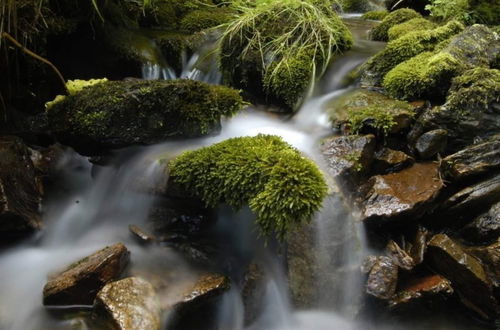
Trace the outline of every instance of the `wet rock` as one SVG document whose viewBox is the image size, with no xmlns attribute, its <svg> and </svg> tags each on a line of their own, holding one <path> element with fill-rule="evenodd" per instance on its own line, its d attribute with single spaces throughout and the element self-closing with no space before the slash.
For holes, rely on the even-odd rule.
<svg viewBox="0 0 500 330">
<path fill-rule="evenodd" d="M 323 156 L 327 162 L 328 166 L 328 173 L 334 178 L 347 186 L 348 189 L 356 185 L 361 176 L 369 171 L 372 164 L 376 141 L 374 135 L 356 136 L 347 136 L 333 137 L 325 139 L 321 145 L 321 149 Z"/>
<path fill-rule="evenodd" d="M 427 241 L 429 236 L 429 232 L 423 227 L 419 227 L 415 235 L 415 237 L 409 250 L 409 254 L 416 266 L 417 265 L 423 263 L 425 253 L 427 249 Z"/>
<path fill-rule="evenodd" d="M 251 263 L 245 272 L 240 285 L 241 289 L 241 297 L 242 297 L 245 310 L 244 321 L 246 325 L 248 325 L 255 321 L 262 311 L 264 305 L 265 287 L 265 275 L 261 267 L 255 263 Z"/>
<path fill-rule="evenodd" d="M 450 155 L 443 159 L 441 166 L 441 172 L 445 174 L 446 178 L 450 180 L 459 180 L 484 173 L 500 167 L 500 135 L 496 135 L 484 142 L 470 146 L 454 154 Z"/>
<path fill-rule="evenodd" d="M 17 238 L 33 232 L 41 227 L 41 220 L 40 213 L 42 193 L 42 187 L 36 175 L 36 171 L 30 156 L 30 151 L 20 138 L 14 137 L 0 137 L 0 235 L 5 240 Z"/>
<path fill-rule="evenodd" d="M 400 285 L 400 289 L 390 301 L 388 305 L 392 308 L 400 308 L 408 304 L 423 300 L 434 300 L 443 295 L 450 296 L 454 291 L 449 280 L 439 275 L 434 274 L 422 277 L 412 278 L 406 281 Z"/>
<path fill-rule="evenodd" d="M 386 300 L 392 298 L 396 291 L 397 282 L 398 278 L 398 267 L 393 261 L 390 257 L 383 256 L 378 258 L 378 259 L 373 266 L 369 274 L 366 287 L 366 291 L 368 294 L 378 298 Z"/>
<path fill-rule="evenodd" d="M 473 242 L 482 242 L 480 243 L 488 242 L 494 240 L 498 237 L 500 237 L 500 202 L 495 204 L 491 207 L 489 211 L 481 215 L 476 218 L 469 224 L 462 229 L 460 233 L 466 239 Z"/>
<path fill-rule="evenodd" d="M 500 238 L 497 238 L 496 242 L 488 246 L 472 247 L 466 249 L 468 253 L 480 259 L 485 267 L 491 281 L 495 289 L 496 297 L 497 301 L 500 298 L 498 294 L 500 293 Z"/>
<path fill-rule="evenodd" d="M 115 329 L 124 330 L 151 330 L 160 329 L 160 306 L 158 298 L 152 285 L 143 279 L 136 277 L 132 277 L 106 284 L 98 293 L 96 299 L 96 310 L 103 314 L 105 318 L 111 319 Z"/>
<path fill-rule="evenodd" d="M 472 185 L 461 190 L 450 197 L 441 204 L 441 211 L 449 218 L 455 217 L 454 222 L 460 223 L 459 219 L 470 219 L 469 217 L 476 215 L 484 209 L 488 208 L 492 205 L 500 200 L 500 174 L 491 176 L 480 182 Z"/>
<path fill-rule="evenodd" d="M 377 262 L 379 257 L 371 255 L 373 256 L 370 256 L 366 257 L 361 266 L 361 271 L 364 273 L 368 274 Z"/>
<path fill-rule="evenodd" d="M 444 151 L 446 147 L 448 136 L 448 132 L 443 129 L 437 129 L 425 133 L 420 136 L 416 142 L 415 147 L 419 155 L 423 159 L 428 159 L 433 157 L 437 154 Z"/>
<path fill-rule="evenodd" d="M 454 289 L 458 291 L 463 303 L 484 318 L 488 319 L 493 318 L 500 310 L 498 305 L 493 296 L 491 285 L 485 270 L 478 260 L 465 252 L 461 246 L 444 234 L 437 234 L 429 241 L 428 254 L 433 269 L 450 280 Z"/>
<path fill-rule="evenodd" d="M 392 240 L 390 240 L 386 247 L 386 253 L 393 261 L 396 265 L 405 270 L 411 270 L 415 266 L 415 262 L 397 243 Z"/>
<path fill-rule="evenodd" d="M 384 220 L 395 220 L 412 215 L 418 217 L 423 216 L 427 206 L 433 201 L 443 186 L 442 182 L 438 176 L 438 165 L 433 163 L 419 163 L 397 173 L 373 176 L 367 183 L 364 188 L 365 193 L 360 203 L 361 211 L 361 217 L 363 221 Z"/>
<path fill-rule="evenodd" d="M 138 226 L 134 225 L 129 225 L 129 230 L 133 237 L 141 244 L 151 244 L 155 242 L 156 238 L 146 232 Z"/>
<path fill-rule="evenodd" d="M 129 252 L 123 244 L 118 243 L 98 251 L 93 254 L 74 263 L 62 272 L 56 275 L 47 282 L 43 290 L 43 305 L 92 305 L 97 292 L 106 284 L 118 278 L 129 261 Z"/>
<path fill-rule="evenodd" d="M 415 161 L 412 157 L 403 152 L 387 148 L 383 148 L 375 153 L 372 169 L 375 173 L 382 174 L 390 173 L 399 171 L 413 164 Z"/>
<path fill-rule="evenodd" d="M 49 184 L 53 183 L 59 164 L 64 157 L 65 151 L 63 147 L 57 143 L 46 148 L 30 149 L 32 161 L 38 176 L 41 177 L 44 184 Z"/>
</svg>

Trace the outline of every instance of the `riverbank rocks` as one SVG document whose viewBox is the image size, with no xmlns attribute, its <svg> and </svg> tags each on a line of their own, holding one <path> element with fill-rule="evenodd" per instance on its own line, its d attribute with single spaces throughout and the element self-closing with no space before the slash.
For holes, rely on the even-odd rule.
<svg viewBox="0 0 500 330">
<path fill-rule="evenodd" d="M 244 103 L 238 91 L 222 86 L 217 86 L 191 80 L 149 81 L 132 81 L 110 81 L 87 87 L 75 94 L 68 96 L 52 105 L 47 112 L 51 131 L 61 143 L 68 144 L 83 154 L 93 154 L 101 150 L 124 147 L 136 144 L 152 144 L 168 139 L 183 137 L 196 137 L 216 132 L 220 127 L 221 116 L 231 116 L 241 109 Z"/>
<path fill-rule="evenodd" d="M 397 25 L 405 22 L 415 18 L 420 18 L 421 16 L 420 14 L 411 9 L 406 8 L 402 8 L 392 12 L 383 19 L 381 23 L 372 30 L 370 34 L 372 40 L 379 41 L 388 41 L 388 33 L 389 29 Z"/>
<path fill-rule="evenodd" d="M 160 321 L 160 306 L 158 298 L 152 285 L 148 282 L 141 278 L 135 277 L 128 278 L 106 284 L 97 295 L 95 303 L 95 307 L 103 316 L 111 321 L 115 329 L 122 330 L 158 330 L 161 328 Z"/>
<path fill-rule="evenodd" d="M 475 242 L 481 243 L 493 241 L 500 236 L 500 201 L 491 207 L 486 213 L 482 214 L 477 217 L 469 224 L 464 227 L 460 232 L 462 237 L 470 241 Z"/>
<path fill-rule="evenodd" d="M 130 253 L 121 242 L 98 251 L 91 255 L 72 264 L 65 270 L 49 279 L 43 290 L 43 305 L 92 305 L 96 295 L 101 288 L 108 283 L 118 278 L 128 263 Z"/>
<path fill-rule="evenodd" d="M 486 270 L 493 285 L 494 289 L 494 293 L 498 303 L 500 296 L 500 238 L 497 238 L 496 242 L 488 246 L 483 246 L 467 248 L 466 251 L 472 255 L 480 259 Z"/>
<path fill-rule="evenodd" d="M 440 296 L 451 296 L 454 291 L 449 280 L 437 274 L 415 277 L 401 283 L 398 292 L 390 299 L 389 304 L 390 308 L 398 309 L 423 300 L 434 300 Z"/>
<path fill-rule="evenodd" d="M 381 174 L 385 174 L 399 171 L 414 164 L 415 160 L 414 158 L 401 151 L 395 150 L 388 148 L 383 148 L 375 152 L 373 164 L 372 168 L 374 173 Z"/>
<path fill-rule="evenodd" d="M 366 291 L 368 294 L 380 299 L 387 300 L 394 296 L 396 290 L 398 278 L 398 267 L 390 257 L 382 256 L 377 258 L 370 270 L 366 286 Z"/>
<path fill-rule="evenodd" d="M 443 129 L 437 129 L 425 133 L 420 136 L 416 142 L 415 148 L 419 155 L 423 159 L 429 159 L 433 157 L 437 154 L 445 150 L 448 138 L 448 132 Z"/>
<path fill-rule="evenodd" d="M 453 288 L 457 290 L 464 304 L 486 319 L 493 319 L 500 311 L 499 307 L 492 294 L 492 287 L 485 270 L 479 261 L 465 252 L 461 246 L 446 235 L 442 234 L 437 234 L 429 241 L 428 253 L 433 269 L 447 278 L 452 282 Z"/>
<path fill-rule="evenodd" d="M 438 165 L 434 163 L 419 163 L 399 172 L 385 175 L 378 175 L 370 178 L 363 188 L 364 194 L 360 201 L 361 215 L 362 220 L 369 223 L 382 223 L 395 220 L 404 220 L 401 218 L 418 217 L 423 216 L 427 205 L 433 201 L 443 186 L 443 184 L 438 175 Z"/>
<path fill-rule="evenodd" d="M 0 137 L 0 235 L 4 240 L 13 239 L 29 234 L 41 227 L 41 219 L 40 214 L 42 194 L 43 190 L 32 161 L 30 151 L 20 138 L 8 136 L 6 137 Z"/>
</svg>

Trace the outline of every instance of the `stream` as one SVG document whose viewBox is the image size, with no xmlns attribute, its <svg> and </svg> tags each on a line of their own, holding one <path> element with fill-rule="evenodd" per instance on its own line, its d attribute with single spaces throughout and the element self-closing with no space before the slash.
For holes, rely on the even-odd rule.
<svg viewBox="0 0 500 330">
<path fill-rule="evenodd" d="M 66 319 L 57 316 L 57 311 L 47 311 L 42 304 L 42 290 L 48 275 L 62 269 L 70 263 L 113 243 L 123 242 L 131 252 L 131 264 L 127 274 L 153 274 L 161 276 L 170 269 L 175 269 L 177 281 L 171 284 L 172 288 L 180 288 L 196 272 L 183 257 L 172 248 L 140 246 L 129 234 L 128 224 L 143 226 L 156 201 L 156 196 L 142 193 L 136 189 L 137 182 L 153 184 L 162 179 L 163 165 L 156 160 L 161 157 L 172 158 L 184 151 L 195 149 L 238 136 L 253 136 L 261 133 L 278 135 L 318 163 L 320 167 L 324 166 L 318 147 L 320 139 L 332 134 L 326 110 L 330 102 L 354 87 L 348 78 L 350 72 L 384 47 L 383 43 L 368 41 L 366 37 L 370 25 L 354 16 L 345 19 L 356 39 L 354 48 L 335 60 L 297 113 L 291 119 L 251 108 L 224 122 L 220 135 L 205 138 L 163 143 L 154 146 L 127 148 L 116 152 L 111 166 L 95 167 L 84 157 L 68 150 L 59 165 L 58 190 L 49 195 L 45 203 L 44 218 L 45 228 L 39 235 L 0 253 L 0 317 L 2 330 L 87 329 L 85 319 L 88 312 L 85 306 L 74 306 L 76 318 Z M 326 275 L 334 271 L 340 275 L 334 279 L 320 277 L 321 292 L 314 310 L 298 311 L 293 309 L 289 297 L 283 259 L 271 243 L 266 248 L 256 234 L 249 211 L 245 209 L 235 212 L 222 206 L 218 211 L 219 217 L 214 234 L 231 246 L 228 258 L 253 259 L 265 266 L 266 287 L 263 311 L 254 323 L 245 328 L 243 301 L 237 289 L 233 288 L 224 296 L 217 312 L 218 328 L 224 330 L 244 330 L 409 329 L 471 329 L 459 320 L 442 320 L 438 317 L 408 324 L 401 324 L 389 319 L 386 324 L 374 324 L 369 321 L 353 320 L 359 310 L 363 294 L 363 278 L 358 270 L 363 259 L 368 253 L 363 230 L 340 197 L 334 194 L 325 200 L 324 206 L 314 219 L 316 246 L 316 262 Z M 195 54 L 190 58 L 185 55 L 183 72 L 179 77 L 170 69 L 146 62 L 143 73 L 145 79 L 163 79 L 186 78 L 218 83 L 221 77 L 217 70 L 204 73 L 196 69 L 194 65 L 200 55 Z M 233 270 L 236 278 L 241 270 Z"/>
</svg>

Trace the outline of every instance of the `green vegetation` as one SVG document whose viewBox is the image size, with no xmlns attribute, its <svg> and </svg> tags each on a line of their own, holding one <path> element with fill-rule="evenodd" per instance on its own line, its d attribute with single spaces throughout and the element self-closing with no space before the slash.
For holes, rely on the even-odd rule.
<svg viewBox="0 0 500 330">
<path fill-rule="evenodd" d="M 180 23 L 180 30 L 189 33 L 193 33 L 201 31 L 205 29 L 215 27 L 227 22 L 231 20 L 235 13 L 229 10 L 223 9 L 219 9 L 203 10 L 196 10 L 189 13 L 183 17 Z"/>
<path fill-rule="evenodd" d="M 344 12 L 365 12 L 371 9 L 372 7 L 369 1 L 367 0 L 339 0 L 339 2 Z"/>
<path fill-rule="evenodd" d="M 347 113 L 349 126 L 353 134 L 358 134 L 363 127 L 370 126 L 380 132 L 385 136 L 389 135 L 395 126 L 397 125 L 396 118 L 401 112 L 403 108 L 406 113 L 410 113 L 413 117 L 413 108 L 404 102 L 400 102 L 388 108 L 386 105 L 379 104 L 375 104 L 364 107 L 360 107 L 349 109 Z"/>
<path fill-rule="evenodd" d="M 500 2 L 497 0 L 469 0 L 469 4 L 472 11 L 471 14 L 473 22 L 484 24 L 493 25 L 500 25 Z"/>
<path fill-rule="evenodd" d="M 436 24 L 424 18 L 420 17 L 421 18 L 415 18 L 394 26 L 388 30 L 388 40 L 390 41 L 395 40 L 409 33 L 416 31 L 432 30 L 432 29 L 436 28 Z"/>
<path fill-rule="evenodd" d="M 256 5 L 234 6 L 242 14 L 227 24 L 220 40 L 220 65 L 226 81 L 235 87 L 247 90 L 256 95 L 263 95 L 268 100 L 290 110 L 295 110 L 311 81 L 321 76 L 334 54 L 351 47 L 352 39 L 350 32 L 330 7 L 328 1 L 294 0 L 278 0 L 276 1 L 261 1 Z"/>
<path fill-rule="evenodd" d="M 327 192 L 327 187 L 321 173 L 315 164 L 303 156 L 295 149 L 276 136 L 266 135 L 259 135 L 255 137 L 245 137 L 233 138 L 211 146 L 184 153 L 170 163 L 170 174 L 172 179 L 190 192 L 199 197 L 210 207 L 214 207 L 220 203 L 226 203 L 236 209 L 248 204 L 257 217 L 256 221 L 262 234 L 269 236 L 273 234 L 283 241 L 287 232 L 298 225 L 311 219 L 315 211 L 319 209 Z"/>
<path fill-rule="evenodd" d="M 430 11 L 430 15 L 434 17 L 439 21 L 444 22 L 448 21 L 452 19 L 461 21 L 466 22 L 470 20 L 469 5 L 469 0 L 430 0 L 430 4 L 426 6 L 426 10 Z"/>
<path fill-rule="evenodd" d="M 369 20 L 382 20 L 390 13 L 387 11 L 371 11 L 367 12 L 362 15 L 362 19 Z"/>
<path fill-rule="evenodd" d="M 378 41 L 388 41 L 388 32 L 390 28 L 398 24 L 400 24 L 414 18 L 420 18 L 421 15 L 415 11 L 407 8 L 402 8 L 404 9 L 399 9 L 391 13 L 384 18 L 382 22 L 371 31 L 371 39 Z"/>
</svg>

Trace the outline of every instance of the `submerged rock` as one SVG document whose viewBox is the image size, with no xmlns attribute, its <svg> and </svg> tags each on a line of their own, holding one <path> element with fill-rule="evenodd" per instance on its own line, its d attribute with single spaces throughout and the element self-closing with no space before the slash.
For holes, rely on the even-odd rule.
<svg viewBox="0 0 500 330">
<path fill-rule="evenodd" d="M 68 96 L 52 105 L 47 112 L 51 129 L 61 143 L 70 145 L 83 154 L 94 154 L 103 149 L 126 147 L 135 144 L 151 144 L 173 138 L 202 136 L 217 131 L 220 127 L 221 116 L 231 116 L 242 108 L 243 102 L 238 91 L 222 86 L 217 86 L 191 80 L 171 80 L 169 81 L 110 81 L 87 87 L 75 94 Z"/>
<path fill-rule="evenodd" d="M 160 306 L 158 298 L 152 285 L 148 282 L 141 278 L 135 277 L 132 277 L 106 284 L 99 292 L 96 298 L 96 311 L 100 312 L 103 316 L 111 321 L 116 329 L 121 330 L 158 330 L 161 328 L 160 321 Z"/>
<path fill-rule="evenodd" d="M 361 215 L 363 221 L 372 221 L 377 219 L 384 220 L 394 220 L 404 217 L 414 216 L 419 217 L 423 216 L 427 206 L 433 201 L 443 186 L 443 184 L 438 175 L 438 165 L 433 163 L 419 163 L 412 166 L 397 173 L 375 176 L 370 179 L 364 188 L 365 192 L 360 205 L 362 214 Z"/>
<path fill-rule="evenodd" d="M 449 280 L 439 275 L 433 274 L 435 275 L 428 275 L 423 277 L 411 278 L 400 285 L 400 289 L 390 301 L 388 305 L 392 308 L 400 308 L 412 303 L 423 300 L 435 300 L 442 296 L 450 296 L 454 291 Z"/>
<path fill-rule="evenodd" d="M 414 158 L 401 151 L 391 149 L 387 148 L 383 148 L 376 152 L 374 157 L 373 166 L 373 172 L 379 174 L 383 174 L 395 172 L 399 171 L 411 165 L 415 162 Z"/>
<path fill-rule="evenodd" d="M 396 291 L 397 282 L 398 278 L 398 267 L 394 261 L 389 257 L 382 256 L 377 259 L 370 271 L 368 278 L 366 287 L 366 291 L 368 294 L 378 298 L 386 300 L 392 298 Z"/>
<path fill-rule="evenodd" d="M 444 234 L 437 234 L 430 240 L 428 253 L 433 269 L 447 278 L 451 281 L 453 286 L 459 293 L 464 304 L 475 311 L 484 318 L 491 319 L 495 317 L 500 310 L 498 305 L 493 296 L 491 285 L 485 270 L 479 261 L 464 251 L 461 246 Z"/>
<path fill-rule="evenodd" d="M 494 240 L 500 236 L 500 201 L 491 207 L 489 211 L 481 215 L 476 218 L 469 224 L 462 229 L 460 233 L 466 239 L 470 241 L 477 242 L 488 242 Z"/>
<path fill-rule="evenodd" d="M 30 156 L 30 151 L 20 138 L 7 136 L 9 137 L 0 137 L 0 234 L 3 239 L 16 238 L 33 232 L 41 227 L 41 219 L 40 215 L 42 192 L 42 187 L 37 177 L 36 171 Z"/>
<path fill-rule="evenodd" d="M 445 150 L 448 138 L 448 132 L 443 129 L 437 129 L 425 133 L 420 136 L 416 142 L 415 147 L 419 155 L 423 159 L 428 159 L 433 157 L 437 154 L 442 152 Z"/>
<path fill-rule="evenodd" d="M 121 242 L 98 251 L 93 254 L 74 263 L 65 270 L 51 278 L 44 287 L 43 292 L 43 305 L 92 305 L 97 294 L 100 289 L 109 282 L 118 279 L 123 270 L 128 263 L 130 253 Z"/>
</svg>

